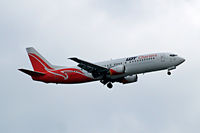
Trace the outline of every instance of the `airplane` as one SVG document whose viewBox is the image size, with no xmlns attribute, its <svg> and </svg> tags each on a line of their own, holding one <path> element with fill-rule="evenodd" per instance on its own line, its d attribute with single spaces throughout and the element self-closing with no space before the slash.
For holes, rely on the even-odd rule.
<svg viewBox="0 0 200 133">
<path fill-rule="evenodd" d="M 84 82 L 100 81 L 103 85 L 107 85 L 108 88 L 112 88 L 114 82 L 118 82 L 124 84 L 132 83 L 137 82 L 138 78 L 137 74 L 145 74 L 143 73 L 158 71 L 163 70 L 167 70 L 167 74 L 171 76 L 171 70 L 176 69 L 177 66 L 183 63 L 185 59 L 175 54 L 169 53 L 157 53 L 135 56 L 131 57 L 112 60 L 102 62 L 92 63 L 75 57 L 67 58 L 77 63 L 77 66 L 67 67 L 63 66 L 59 66 L 53 65 L 48 61 L 32 47 L 28 47 L 26 50 L 33 67 L 34 71 L 25 69 L 17 69 L 20 71 L 31 76 L 34 81 L 40 81 L 46 83 L 67 84 L 86 83 Z"/>
</svg>

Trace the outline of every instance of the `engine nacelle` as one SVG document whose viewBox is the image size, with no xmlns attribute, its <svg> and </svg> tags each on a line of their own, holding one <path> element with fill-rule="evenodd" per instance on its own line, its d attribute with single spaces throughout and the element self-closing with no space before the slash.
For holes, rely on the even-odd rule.
<svg viewBox="0 0 200 133">
<path fill-rule="evenodd" d="M 138 78 L 138 76 L 136 75 L 131 75 L 133 76 L 128 76 L 124 77 L 124 78 L 121 82 L 121 83 L 126 84 L 130 83 L 137 82 Z"/>
<path fill-rule="evenodd" d="M 114 75 L 123 74 L 125 71 L 125 66 L 123 65 L 120 65 L 110 68 L 109 73 L 110 71 L 110 75 Z"/>
</svg>

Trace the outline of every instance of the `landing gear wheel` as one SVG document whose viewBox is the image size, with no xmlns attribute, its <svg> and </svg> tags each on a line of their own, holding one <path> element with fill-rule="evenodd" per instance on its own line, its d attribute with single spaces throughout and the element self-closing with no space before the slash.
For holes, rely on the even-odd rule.
<svg viewBox="0 0 200 133">
<path fill-rule="evenodd" d="M 169 71 L 166 73 L 169 75 L 171 75 L 171 72 Z"/>
<path fill-rule="evenodd" d="M 110 90 L 113 86 L 112 83 L 109 82 L 107 85 L 107 86 Z"/>
</svg>

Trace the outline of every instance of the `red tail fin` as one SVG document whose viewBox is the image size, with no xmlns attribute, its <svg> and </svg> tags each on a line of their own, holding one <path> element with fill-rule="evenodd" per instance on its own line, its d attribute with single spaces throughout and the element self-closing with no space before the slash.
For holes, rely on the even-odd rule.
<svg viewBox="0 0 200 133">
<path fill-rule="evenodd" d="M 27 52 L 33 67 L 34 71 L 43 72 L 54 69 L 53 65 L 52 65 L 41 55 L 32 47 L 28 47 L 30 48 L 26 48 Z"/>
</svg>

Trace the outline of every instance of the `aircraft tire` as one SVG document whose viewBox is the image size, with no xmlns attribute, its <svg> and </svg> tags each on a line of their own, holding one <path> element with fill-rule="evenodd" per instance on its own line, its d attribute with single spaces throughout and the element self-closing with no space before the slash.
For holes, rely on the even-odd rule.
<svg viewBox="0 0 200 133">
<path fill-rule="evenodd" d="M 112 83 L 109 82 L 107 85 L 107 86 L 110 90 L 113 86 Z"/>
<path fill-rule="evenodd" d="M 169 71 L 166 73 L 169 75 L 171 75 L 171 72 Z"/>
</svg>

